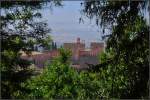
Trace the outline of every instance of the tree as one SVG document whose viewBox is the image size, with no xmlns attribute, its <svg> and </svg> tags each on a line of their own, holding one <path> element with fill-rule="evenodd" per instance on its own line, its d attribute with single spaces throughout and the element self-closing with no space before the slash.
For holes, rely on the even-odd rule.
<svg viewBox="0 0 150 100">
<path fill-rule="evenodd" d="M 52 40 L 51 46 L 51 50 L 55 49 L 54 48 L 54 42 Z"/>
<path fill-rule="evenodd" d="M 57 45 L 55 41 L 55 49 L 57 49 Z"/>
<path fill-rule="evenodd" d="M 51 47 L 52 50 L 56 50 L 57 49 L 57 45 L 56 42 L 52 41 L 51 46 Z"/>
<path fill-rule="evenodd" d="M 103 81 L 102 82 L 99 76 L 100 76 L 100 74 L 87 72 L 78 72 L 70 66 L 70 55 L 71 55 L 70 51 L 69 51 L 62 48 L 60 50 L 60 56 L 53 61 L 50 65 L 46 66 L 43 72 L 39 75 L 28 80 L 27 82 L 23 83 L 22 84 L 23 87 L 27 87 L 25 88 L 29 91 L 17 97 L 19 98 L 21 96 L 22 98 L 35 99 L 77 99 L 93 99 L 108 98 L 107 95 L 106 91 L 104 91 L 104 84 L 103 86 L 101 85 Z"/>
<path fill-rule="evenodd" d="M 102 1 L 92 0 L 88 0 L 84 2 L 84 11 L 83 9 L 84 14 L 90 18 L 92 18 L 96 17 L 96 24 L 102 26 L 102 28 L 108 28 L 108 27 L 112 29 L 112 33 L 108 39 L 107 41 L 107 45 L 106 56 L 110 51 L 113 52 L 112 56 L 113 58 L 106 57 L 104 62 L 101 64 L 94 67 L 98 71 L 102 73 L 110 72 L 109 73 L 109 75 L 107 74 L 104 75 L 109 77 L 104 78 L 104 80 L 111 79 L 111 88 L 110 97 L 115 98 L 148 98 L 148 69 L 149 71 L 148 62 L 148 56 L 147 56 L 149 51 L 148 46 L 148 39 L 149 27 L 147 24 L 141 11 L 142 8 L 146 9 L 146 3 L 149 1 Z M 103 69 L 104 64 L 105 66 L 105 70 Z M 120 87 L 126 87 L 124 88 L 119 89 L 121 88 Z M 123 80 L 124 81 L 119 81 L 119 80 Z"/>
<path fill-rule="evenodd" d="M 51 42 L 53 44 L 53 42 L 50 36 L 46 38 L 42 46 L 44 49 L 45 50 L 51 50 L 51 49 L 53 45 L 51 45 Z"/>
<path fill-rule="evenodd" d="M 2 12 L 1 15 L 1 31 L 0 29 L 1 35 L 1 81 L 2 88 L 1 95 L 3 99 L 11 98 L 15 98 L 19 93 L 21 91 L 26 91 L 25 89 L 21 87 L 21 83 L 23 82 L 31 76 L 32 71 L 28 69 L 28 66 L 32 63 L 21 59 L 20 57 L 20 53 L 19 53 L 21 50 L 27 52 L 25 53 L 29 53 L 34 49 L 34 45 L 39 45 L 41 46 L 47 44 L 49 37 L 48 33 L 51 31 L 47 28 L 47 24 L 46 23 L 42 21 L 38 22 L 36 19 L 43 17 L 40 14 L 37 9 L 41 9 L 42 5 L 48 2 L 49 1 L 12 1 L 1 1 Z M 60 4 L 57 0 L 55 1 L 50 1 L 50 3 Z"/>
</svg>

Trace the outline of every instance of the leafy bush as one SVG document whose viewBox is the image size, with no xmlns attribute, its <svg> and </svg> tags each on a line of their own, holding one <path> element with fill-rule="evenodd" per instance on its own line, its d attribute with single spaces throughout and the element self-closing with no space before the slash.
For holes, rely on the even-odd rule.
<svg viewBox="0 0 150 100">
<path fill-rule="evenodd" d="M 65 55 L 69 53 L 67 52 L 63 52 L 67 50 L 61 49 L 61 53 L 62 55 L 52 62 L 52 64 L 47 66 L 40 75 L 36 76 L 29 80 L 25 83 L 22 84 L 22 87 L 26 87 L 26 89 L 31 92 L 25 93 L 23 94 L 24 98 L 37 99 L 45 99 L 49 98 L 54 99 L 93 99 L 108 98 L 108 95 L 106 90 L 104 89 L 105 85 L 103 82 L 104 82 L 99 76 L 102 74 L 98 73 L 93 73 L 85 71 L 79 72 L 78 72 L 70 66 L 70 65 L 67 61 L 68 57 L 64 56 Z M 67 58 L 64 64 L 64 57 Z M 20 96 L 16 97 L 19 98 L 23 98 Z"/>
</svg>

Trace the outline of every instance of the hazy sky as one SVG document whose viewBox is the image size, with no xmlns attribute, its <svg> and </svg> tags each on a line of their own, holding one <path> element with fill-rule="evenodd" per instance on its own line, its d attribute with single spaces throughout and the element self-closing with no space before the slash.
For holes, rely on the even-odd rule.
<svg viewBox="0 0 150 100">
<path fill-rule="evenodd" d="M 46 8 L 41 10 L 42 16 L 43 16 L 42 20 L 44 20 L 48 23 L 48 27 L 52 29 L 52 32 L 49 34 L 51 35 L 53 40 L 59 45 L 63 44 L 65 42 L 73 42 L 77 40 L 75 39 L 79 36 L 82 41 L 83 39 L 88 46 L 92 41 L 101 41 L 101 39 L 102 31 L 95 25 L 95 21 L 94 19 L 91 21 L 87 18 L 86 17 L 81 15 L 80 10 L 81 12 L 81 4 L 80 6 L 81 1 L 63 1 L 63 7 L 53 7 L 53 9 L 51 12 L 50 8 Z M 82 16 L 84 18 L 84 23 L 79 23 L 79 18 Z M 147 19 L 149 19 L 149 14 L 146 12 L 144 12 Z"/>
<path fill-rule="evenodd" d="M 42 11 L 43 19 L 48 23 L 48 27 L 52 29 L 52 32 L 49 34 L 52 36 L 53 40 L 57 42 L 59 45 L 65 42 L 72 42 L 76 41 L 76 38 L 79 37 L 80 37 L 81 40 L 83 40 L 88 44 L 93 41 L 100 41 L 101 39 L 101 35 L 99 31 L 98 32 L 98 28 L 95 24 L 95 20 L 90 21 L 90 20 L 85 17 L 84 18 L 84 23 L 79 23 L 79 19 L 81 16 L 83 17 L 80 12 L 81 10 L 81 4 L 80 6 L 81 1 L 64 1 L 63 4 L 65 6 L 61 7 L 53 7 L 53 9 L 52 11 L 48 8 L 43 9 Z"/>
</svg>

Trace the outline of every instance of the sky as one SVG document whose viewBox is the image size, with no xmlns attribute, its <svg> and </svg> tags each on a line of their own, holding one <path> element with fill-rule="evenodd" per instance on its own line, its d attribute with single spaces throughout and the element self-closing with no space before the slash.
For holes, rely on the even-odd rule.
<svg viewBox="0 0 150 100">
<path fill-rule="evenodd" d="M 61 45 L 65 42 L 75 42 L 77 38 L 78 37 L 79 37 L 81 41 L 85 41 L 86 45 L 89 46 L 90 42 L 99 42 L 101 41 L 101 37 L 100 30 L 97 25 L 96 27 L 95 21 L 94 19 L 92 20 L 89 19 L 84 16 L 80 13 L 81 9 L 81 4 L 80 6 L 81 1 L 64 1 L 63 3 L 63 7 L 53 7 L 52 11 L 48 8 L 42 9 L 41 11 L 43 18 L 48 24 L 48 28 L 51 28 L 52 30 L 50 34 L 52 38 L 57 44 L 57 45 Z M 84 19 L 84 23 L 79 23 L 79 18 L 82 16 Z"/>
<path fill-rule="evenodd" d="M 101 42 L 102 40 L 101 38 L 103 34 L 101 28 L 95 25 L 95 19 L 93 19 L 91 20 L 81 14 L 80 12 L 82 9 L 81 3 L 82 1 L 78 0 L 80 1 L 64 1 L 62 2 L 63 6 L 55 7 L 53 5 L 52 10 L 48 7 L 44 7 L 44 9 L 40 9 L 39 11 L 42 15 L 42 19 L 41 17 L 40 21 L 46 21 L 48 25 L 48 29 L 49 27 L 52 31 L 49 33 L 52 38 L 57 44 L 59 46 L 64 44 L 62 43 L 69 42 L 75 42 L 78 37 L 87 44 L 85 45 L 88 46 L 89 46 L 91 42 Z M 149 21 L 150 19 L 148 11 L 144 10 L 144 15 L 147 20 L 148 25 L 150 24 Z M 79 23 L 79 19 L 81 16 L 84 20 L 84 23 Z M 1 15 L 2 14 L 4 13 L 2 9 Z M 105 32 L 108 33 L 110 33 L 110 31 Z"/>
<path fill-rule="evenodd" d="M 48 28 L 52 29 L 51 33 L 49 33 L 54 41 L 56 42 L 58 46 L 62 45 L 65 42 L 75 42 L 78 37 L 80 37 L 81 41 L 85 41 L 87 47 L 88 46 L 89 48 L 90 43 L 93 42 L 100 42 L 102 41 L 101 36 L 102 38 L 102 29 L 101 31 L 100 27 L 96 26 L 95 21 L 95 19 L 93 19 L 91 20 L 81 14 L 80 12 L 82 8 L 80 3 L 82 2 L 80 1 L 62 1 L 63 7 L 53 7 L 52 11 L 51 9 L 47 7 L 45 9 L 41 9 L 41 13 L 43 17 L 42 19 L 48 23 Z M 145 14 L 144 16 L 149 20 L 149 13 L 148 15 L 147 11 L 143 13 Z M 79 23 L 79 18 L 82 17 L 83 17 L 84 21 L 84 23 Z M 149 24 L 149 21 L 148 21 L 147 20 L 148 24 Z"/>
</svg>

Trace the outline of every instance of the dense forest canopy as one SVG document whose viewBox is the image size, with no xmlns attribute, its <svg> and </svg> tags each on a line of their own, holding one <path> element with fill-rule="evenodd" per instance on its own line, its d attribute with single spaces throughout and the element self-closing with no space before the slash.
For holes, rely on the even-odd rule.
<svg viewBox="0 0 150 100">
<path fill-rule="evenodd" d="M 68 50 L 60 49 L 60 56 L 53 61 L 52 64 L 47 66 L 40 75 L 33 76 L 34 71 L 27 67 L 32 63 L 27 61 L 20 59 L 20 50 L 24 51 L 30 54 L 30 51 L 34 50 L 34 45 L 44 46 L 48 45 L 49 41 L 53 43 L 51 37 L 47 34 L 51 31 L 47 27 L 47 23 L 41 20 L 42 16 L 38 11 L 38 9 L 43 9 L 44 5 L 48 5 L 51 7 L 58 6 L 62 6 L 61 0 L 39 1 L 21 1 L 1 1 L 1 11 L 2 9 L 1 18 L 1 59 L 1 99 L 20 99 L 24 98 L 35 99 L 47 98 L 58 99 L 69 99 L 67 98 L 76 99 L 109 99 L 114 98 L 125 99 L 129 98 L 134 99 L 149 99 L 149 46 L 149 26 L 145 19 L 142 9 L 147 9 L 149 2 L 148 0 L 140 1 L 124 0 L 120 1 L 100 0 L 86 0 L 81 3 L 82 10 L 84 15 L 91 19 L 96 17 L 95 21 L 97 25 L 104 29 L 108 27 L 112 29 L 112 34 L 108 37 L 106 51 L 101 54 L 100 55 L 99 59 L 101 63 L 99 65 L 93 66 L 87 71 L 83 71 L 79 72 L 71 68 L 70 63 L 70 58 L 71 54 Z"/>
</svg>

